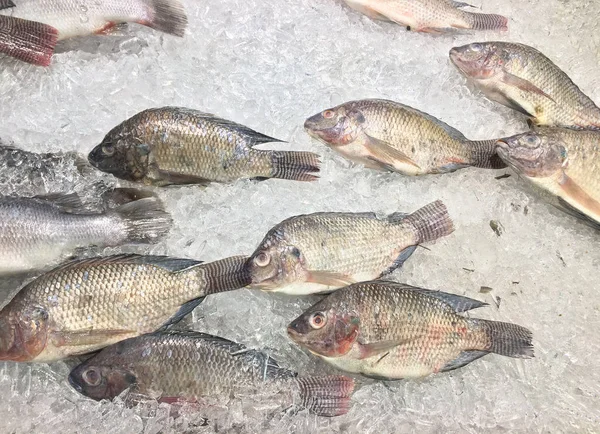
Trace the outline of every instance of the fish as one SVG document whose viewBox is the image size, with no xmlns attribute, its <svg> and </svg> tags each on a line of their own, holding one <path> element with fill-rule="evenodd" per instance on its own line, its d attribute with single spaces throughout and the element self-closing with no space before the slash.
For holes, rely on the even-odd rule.
<svg viewBox="0 0 600 434">
<path fill-rule="evenodd" d="M 537 126 L 551 126 L 600 129 L 600 110 L 592 100 L 584 94 L 568 75 L 537 49 L 523 44 L 493 41 L 491 42 L 480 42 L 452 48 L 450 52 L 450 60 L 466 78 L 489 99 L 515 110 L 529 117 L 531 124 Z"/>
<path fill-rule="evenodd" d="M 534 356 L 531 332 L 526 328 L 513 324 L 466 317 L 458 314 L 487 304 L 477 300 L 439 291 L 430 290 L 390 281 L 372 281 L 354 284 L 336 291 L 311 307 L 288 325 L 287 332 L 292 340 L 326 362 L 343 371 L 380 379 L 418 378 L 459 368 L 490 353 L 516 358 L 530 358 Z"/>
<path fill-rule="evenodd" d="M 303 181 L 313 181 L 318 178 L 313 174 L 319 171 L 319 156 L 310 152 L 278 151 L 254 149 L 255 145 L 279 141 L 239 124 L 195 110 L 176 107 L 163 107 L 142 111 L 111 130 L 100 144 L 91 151 L 88 157 L 90 164 L 102 171 L 112 174 L 118 178 L 150 185 L 161 186 L 177 184 L 206 184 L 212 182 L 229 182 L 242 178 L 252 178 L 261 179 L 274 178 Z"/>
<path fill-rule="evenodd" d="M 116 255 L 68 262 L 40 276 L 22 288 L 0 312 L 0 360 L 20 362 L 50 362 L 92 352 L 125 339 L 171 327 L 191 312 L 208 295 L 244 287 L 247 283 L 244 267 L 247 257 L 232 257 L 205 264 L 194 260 L 159 256 Z"/>
<path fill-rule="evenodd" d="M 73 369 L 69 375 L 69 382 L 80 393 L 95 400 L 112 399 L 127 390 L 136 398 L 127 402 L 131 404 L 148 399 L 156 399 L 162 402 L 194 402 L 207 397 L 229 401 L 234 396 L 263 392 L 265 388 L 271 388 L 280 393 L 275 396 L 283 406 L 305 408 L 318 415 L 332 417 L 347 413 L 350 407 L 350 400 L 354 387 L 354 381 L 350 378 L 339 375 L 319 377 L 297 377 L 295 373 L 280 367 L 275 360 L 260 352 L 222 338 L 192 331 L 174 331 L 149 334 L 125 340 L 104 349 L 99 353 Z"/>
<path fill-rule="evenodd" d="M 170 215 L 164 211 L 162 204 L 156 198 L 147 198 L 127 203 L 112 210 L 99 214 L 86 212 L 77 194 L 30 197 L 0 197 L 0 275 L 19 273 L 43 268 L 55 264 L 79 248 L 94 246 L 104 247 L 121 245 L 125 243 L 156 243 L 168 233 L 172 223 Z"/>
<path fill-rule="evenodd" d="M 379 218 L 375 213 L 343 213 L 327 212 L 296 216 L 283 221 L 269 231 L 249 259 L 246 268 L 252 282 L 250 288 L 299 295 L 329 292 L 356 282 L 374 279 L 390 273 L 399 268 L 412 254 L 418 244 L 438 239 L 453 232 L 454 226 L 445 206 L 440 200 L 425 206 L 411 214 L 397 213 Z"/>
<path fill-rule="evenodd" d="M 312 116 L 305 121 L 304 128 L 310 136 L 324 143 L 348 159 L 374 169 L 391 171 L 411 176 L 418 175 L 448 173 L 470 166 L 495 169 L 506 167 L 495 153 L 495 140 L 479 141 L 470 141 L 460 132 L 434 117 L 408 106 L 393 101 L 378 99 L 367 99 L 347 102 Z"/>
<path fill-rule="evenodd" d="M 51 62 L 58 39 L 58 30 L 51 26 L 33 21 L 7 16 L 0 16 L 0 52 L 7 55 L 28 63 L 39 66 L 48 66 Z M 0 8 L 7 2 L 4 0 L 0 0 Z"/>
<path fill-rule="evenodd" d="M 550 195 L 551 203 L 563 210 L 583 220 L 595 228 L 600 229 L 600 131 L 571 129 L 550 127 L 542 127 L 529 132 L 502 139 L 497 143 L 499 156 L 522 177 Z"/>
<path fill-rule="evenodd" d="M 348 6 L 372 19 L 393 22 L 404 26 L 413 31 L 431 33 L 445 33 L 454 32 L 458 29 L 489 30 L 508 31 L 508 21 L 506 17 L 495 14 L 489 14 L 473 13 L 462 10 L 464 7 L 474 7 L 466 3 L 449 0 L 344 0 Z"/>
<path fill-rule="evenodd" d="M 107 34 L 121 23 L 137 23 L 171 35 L 183 37 L 187 26 L 187 16 L 180 0 L 99 0 L 83 2 L 79 0 L 0 0 L 0 14 L 13 17 L 42 23 L 55 28 L 58 32 L 58 41 L 80 36 L 85 36 L 93 34 Z"/>
</svg>

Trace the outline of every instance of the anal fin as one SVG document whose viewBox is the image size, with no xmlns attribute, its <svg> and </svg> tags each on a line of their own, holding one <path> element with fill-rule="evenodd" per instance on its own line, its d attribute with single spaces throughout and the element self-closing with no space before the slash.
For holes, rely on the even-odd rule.
<svg viewBox="0 0 600 434">
<path fill-rule="evenodd" d="M 478 359 L 490 353 L 483 351 L 463 351 L 457 358 L 449 362 L 440 369 L 439 372 L 445 372 L 460 368 L 468 364 L 477 359 Z"/>
<path fill-rule="evenodd" d="M 185 303 L 180 307 L 176 314 L 165 323 L 158 331 L 163 331 L 167 329 L 173 325 L 179 322 L 185 317 L 189 314 L 199 305 L 204 301 L 204 296 L 199 298 L 195 299 Z"/>
<path fill-rule="evenodd" d="M 402 266 L 407 259 L 413 254 L 417 247 L 417 245 L 413 245 L 406 248 L 401 251 L 399 255 L 394 261 L 392 265 L 386 270 L 382 273 L 380 277 L 386 276 Z"/>
</svg>

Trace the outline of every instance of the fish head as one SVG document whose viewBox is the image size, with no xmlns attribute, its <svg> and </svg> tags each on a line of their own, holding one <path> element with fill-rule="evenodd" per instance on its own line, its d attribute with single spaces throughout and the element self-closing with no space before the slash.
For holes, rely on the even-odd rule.
<svg viewBox="0 0 600 434">
<path fill-rule="evenodd" d="M 127 350 L 127 341 L 122 341 L 103 350 L 99 353 L 74 368 L 70 373 L 68 379 L 72 387 L 80 393 L 95 400 L 112 399 L 133 386 L 137 384 L 137 378 L 131 367 L 126 362 L 131 359 L 138 360 L 142 357 L 136 353 L 134 358 L 132 353 Z"/>
<path fill-rule="evenodd" d="M 149 157 L 151 149 L 148 144 L 143 143 L 127 134 L 115 133 L 114 130 L 106 136 L 103 141 L 90 152 L 88 156 L 89 163 L 96 168 L 104 172 L 110 173 L 119 178 L 131 181 L 138 181 L 144 178 L 148 172 Z"/>
<path fill-rule="evenodd" d="M 339 357 L 348 353 L 358 338 L 360 322 L 359 317 L 353 312 L 346 312 L 340 308 L 334 307 L 328 302 L 335 294 L 335 293 L 309 309 L 289 324 L 287 332 L 292 340 L 317 355 L 325 357 Z"/>
<path fill-rule="evenodd" d="M 466 45 L 452 48 L 449 53 L 452 63 L 466 76 L 476 79 L 488 79 L 502 73 L 503 67 L 506 62 L 504 58 L 504 50 L 499 49 L 492 41 L 488 43 L 473 43 Z"/>
<path fill-rule="evenodd" d="M 501 159 L 518 172 L 528 177 L 548 177 L 565 168 L 568 162 L 568 153 L 566 148 L 557 140 L 550 135 L 539 134 L 535 132 L 530 132 L 502 139 L 496 143 L 496 150 Z"/>
<path fill-rule="evenodd" d="M 351 103 L 347 103 L 328 109 L 309 118 L 304 122 L 304 127 L 309 135 L 331 146 L 342 146 L 347 145 L 353 142 L 361 135 L 365 121 L 365 117 L 361 111 Z"/>
<path fill-rule="evenodd" d="M 30 361 L 34 359 L 43 351 L 46 346 L 48 335 L 48 313 L 44 307 L 35 305 L 19 306 L 12 306 L 9 304 L 0 313 L 0 360 L 17 361 Z"/>
</svg>

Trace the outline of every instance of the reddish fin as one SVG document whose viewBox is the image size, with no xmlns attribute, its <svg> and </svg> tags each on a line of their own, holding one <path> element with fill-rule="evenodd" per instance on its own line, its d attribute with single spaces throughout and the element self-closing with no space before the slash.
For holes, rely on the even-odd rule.
<svg viewBox="0 0 600 434">
<path fill-rule="evenodd" d="M 50 26 L 40 23 L 7 16 L 0 16 L 0 52 L 29 63 L 42 66 L 49 66 L 58 38 L 58 30 Z"/>
<path fill-rule="evenodd" d="M 184 8 L 180 0 L 144 0 L 150 10 L 150 19 L 147 21 L 141 21 L 138 23 L 171 35 L 182 37 L 185 35 L 185 31 L 187 27 L 188 21 Z"/>
<path fill-rule="evenodd" d="M 109 22 L 103 27 L 94 33 L 100 35 L 105 35 L 117 36 L 124 33 L 124 32 L 128 27 L 128 23 L 121 23 Z"/>
<path fill-rule="evenodd" d="M 514 86 L 522 90 L 534 93 L 545 97 L 556 103 L 556 102 L 552 97 L 532 83 L 526 80 L 504 71 L 502 81 L 506 84 Z"/>
<path fill-rule="evenodd" d="M 328 286 L 339 287 L 344 287 L 356 283 L 353 279 L 345 275 L 339 273 L 324 271 L 320 271 L 308 270 L 308 277 L 307 282 L 320 284 Z"/>
<path fill-rule="evenodd" d="M 349 411 L 350 405 L 350 398 L 354 389 L 354 380 L 344 376 L 329 376 L 325 377 L 314 377 L 300 378 L 296 380 L 300 389 L 300 395 L 303 407 L 307 408 L 312 412 L 320 416 L 332 417 L 345 414 Z"/>
</svg>

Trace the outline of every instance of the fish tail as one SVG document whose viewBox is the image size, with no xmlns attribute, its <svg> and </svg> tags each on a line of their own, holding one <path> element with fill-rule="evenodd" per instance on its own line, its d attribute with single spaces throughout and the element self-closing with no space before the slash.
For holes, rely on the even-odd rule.
<svg viewBox="0 0 600 434">
<path fill-rule="evenodd" d="M 414 227 L 417 235 L 416 243 L 432 241 L 442 237 L 448 235 L 454 231 L 454 227 L 453 222 L 449 215 L 446 207 L 443 202 L 438 200 L 425 206 L 411 214 L 401 221 L 402 223 L 407 222 Z"/>
<path fill-rule="evenodd" d="M 148 6 L 150 11 L 150 19 L 139 23 L 162 32 L 176 36 L 183 37 L 188 23 L 188 19 L 183 6 L 180 0 L 144 0 Z"/>
<path fill-rule="evenodd" d="M 463 12 L 466 19 L 469 24 L 471 29 L 478 30 L 493 30 L 508 31 L 508 19 L 503 16 L 495 14 L 485 14 L 479 13 Z"/>
<path fill-rule="evenodd" d="M 37 22 L 6 16 L 0 16 L 0 52 L 18 59 L 22 61 L 41 66 L 47 66 L 50 64 L 54 49 L 58 39 L 58 30 L 53 27 Z"/>
<path fill-rule="evenodd" d="M 319 177 L 313 174 L 320 172 L 320 165 L 319 156 L 311 152 L 293 151 L 272 151 L 271 156 L 272 169 L 271 178 L 275 178 L 302 181 L 315 181 Z"/>
<path fill-rule="evenodd" d="M 206 288 L 202 288 L 203 291 L 202 296 L 210 294 L 234 290 L 245 287 L 251 283 L 251 277 L 246 266 L 246 264 L 249 258 L 245 256 L 236 256 L 200 265 L 199 267 L 202 271 L 206 284 Z"/>
<path fill-rule="evenodd" d="M 350 398 L 354 389 L 354 380 L 344 376 L 333 376 L 300 378 L 296 380 L 299 386 L 301 403 L 303 407 L 320 416 L 332 417 L 345 414 L 349 411 L 350 405 Z"/>
<path fill-rule="evenodd" d="M 496 151 L 496 144 L 497 140 L 485 140 L 483 141 L 469 141 L 467 143 L 470 148 L 471 156 L 471 164 L 475 167 L 493 169 L 499 169 L 506 168 L 507 166 L 498 155 Z"/>
<path fill-rule="evenodd" d="M 154 243 L 158 241 L 169 232 L 172 222 L 170 215 L 164 210 L 160 201 L 155 198 L 145 198 L 136 201 L 127 203 L 117 208 L 112 211 L 126 226 L 127 241 L 136 242 Z"/>
<path fill-rule="evenodd" d="M 470 319 L 471 323 L 481 326 L 487 335 L 488 339 L 488 345 L 483 350 L 502 355 L 517 358 L 529 358 L 534 357 L 534 351 L 532 341 L 532 335 L 531 331 L 519 325 L 507 323 L 477 319 Z"/>
</svg>

